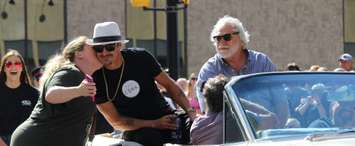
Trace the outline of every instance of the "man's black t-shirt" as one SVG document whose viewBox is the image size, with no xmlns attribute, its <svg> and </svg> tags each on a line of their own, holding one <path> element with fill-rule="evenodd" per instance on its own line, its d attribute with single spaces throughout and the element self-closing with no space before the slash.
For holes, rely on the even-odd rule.
<svg viewBox="0 0 355 146">
<path fill-rule="evenodd" d="M 95 104 L 92 100 L 91 97 L 83 96 L 75 98 L 67 102 L 58 104 L 52 104 L 47 102 L 42 93 L 29 119 L 19 126 L 15 131 L 12 138 L 15 146 L 23 146 L 27 145 L 46 146 L 50 145 L 53 146 L 84 146 L 89 132 L 92 121 L 92 117 L 96 109 Z M 44 94 L 50 87 L 59 86 L 69 87 L 78 86 L 84 78 L 84 74 L 74 65 L 68 65 L 56 72 L 45 85 L 44 90 Z"/>
<path fill-rule="evenodd" d="M 170 113 L 171 111 L 167 103 L 160 93 L 155 83 L 155 77 L 160 74 L 162 70 L 160 65 L 152 55 L 146 51 L 142 49 L 122 49 L 121 53 L 124 59 L 124 66 L 122 78 L 118 88 L 117 86 L 122 69 L 122 65 L 119 69 L 114 70 L 110 70 L 102 68 L 94 73 L 93 77 L 97 87 L 96 102 L 98 104 L 103 103 L 109 101 L 107 97 L 106 90 L 104 75 L 105 75 L 107 84 L 108 86 L 109 98 L 113 98 L 114 95 L 117 89 L 118 93 L 113 102 L 116 108 L 119 113 L 125 116 L 148 120 L 156 119 Z"/>
<path fill-rule="evenodd" d="M 3 83 L 0 83 L 0 92 L 1 96 L 0 109 L 0 135 L 3 136 L 11 135 L 18 125 L 19 125 L 28 118 L 34 107 L 37 101 L 39 94 L 37 90 L 31 86 L 27 84 L 23 83 L 18 87 L 13 89 L 8 87 Z"/>
</svg>

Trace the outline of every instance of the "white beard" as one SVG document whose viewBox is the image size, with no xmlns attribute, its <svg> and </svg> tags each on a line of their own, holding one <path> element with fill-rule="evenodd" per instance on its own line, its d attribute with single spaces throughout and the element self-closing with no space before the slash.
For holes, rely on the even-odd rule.
<svg viewBox="0 0 355 146">
<path fill-rule="evenodd" d="M 228 50 L 217 50 L 217 54 L 221 57 L 223 58 L 227 58 L 231 57 L 232 54 L 230 52 L 232 51 Z"/>
<path fill-rule="evenodd" d="M 215 48 L 218 55 L 225 59 L 230 58 L 232 56 L 237 52 L 238 48 L 240 48 L 240 43 L 237 44 L 233 47 L 224 47 L 224 49 L 218 49 L 217 47 Z"/>
</svg>

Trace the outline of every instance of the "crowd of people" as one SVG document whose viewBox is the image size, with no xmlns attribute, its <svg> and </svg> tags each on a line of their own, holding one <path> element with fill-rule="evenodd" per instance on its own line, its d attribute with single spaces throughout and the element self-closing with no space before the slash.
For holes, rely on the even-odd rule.
<svg viewBox="0 0 355 146">
<path fill-rule="evenodd" d="M 158 146 L 167 143 L 190 144 L 219 144 L 223 142 L 222 124 L 223 116 L 223 88 L 229 77 L 253 73 L 277 71 L 277 67 L 266 54 L 254 50 L 248 47 L 250 36 L 243 24 L 236 18 L 229 16 L 224 16 L 214 25 L 210 35 L 210 39 L 217 53 L 204 63 L 198 74 L 193 73 L 187 78 L 182 77 L 174 81 L 152 54 L 143 49 L 125 48 L 127 41 L 122 34 L 116 22 L 102 22 L 95 25 L 92 39 L 82 35 L 73 39 L 62 49 L 60 53 L 49 59 L 43 67 L 38 67 L 29 72 L 20 53 L 14 50 L 10 50 L 1 58 L 0 83 L 0 89 L 3 99 L 0 106 L 0 146 L 21 146 L 30 145 L 45 146 L 50 145 L 83 146 L 90 140 L 89 136 L 93 134 L 112 132 L 118 132 L 125 141 L 132 141 L 147 146 Z M 295 110 L 289 111 L 287 99 L 275 98 L 268 100 L 262 101 L 263 105 L 247 104 L 252 109 L 250 114 L 261 123 L 277 123 L 277 125 L 287 125 L 289 113 L 296 112 L 302 116 L 310 106 L 309 101 L 317 99 L 305 99 L 301 104 L 293 104 Z M 344 54 L 338 58 L 339 67 L 333 71 L 352 71 L 352 55 Z M 295 63 L 291 63 L 287 65 L 286 71 L 299 71 L 302 69 Z M 314 64 L 308 71 L 327 71 L 327 68 Z M 328 116 L 328 113 L 318 112 L 320 117 Z M 315 90 L 323 85 L 314 86 Z M 258 127 L 262 129 L 270 125 Z M 327 102 L 323 106 L 330 106 Z M 248 103 L 247 99 L 243 102 Z"/>
<path fill-rule="evenodd" d="M 341 55 L 340 55 L 338 59 L 337 58 L 338 66 L 338 67 L 332 70 L 327 68 L 327 67 L 315 64 L 310 66 L 309 69 L 304 69 L 303 71 L 327 71 L 344 72 L 352 72 L 354 71 L 352 65 L 352 55 L 349 54 L 349 53 L 345 53 Z M 297 63 L 293 62 L 292 62 L 287 64 L 285 71 L 302 71 L 302 70 L 300 66 Z"/>
</svg>

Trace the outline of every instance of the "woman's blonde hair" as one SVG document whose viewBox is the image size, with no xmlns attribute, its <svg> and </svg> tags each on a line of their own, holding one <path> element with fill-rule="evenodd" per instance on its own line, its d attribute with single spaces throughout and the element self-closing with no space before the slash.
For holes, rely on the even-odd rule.
<svg viewBox="0 0 355 146">
<path fill-rule="evenodd" d="M 65 46 L 60 54 L 57 54 L 53 56 L 49 59 L 44 67 L 44 71 L 39 83 L 40 89 L 42 89 L 44 85 L 46 80 L 62 67 L 71 63 L 73 63 L 75 56 L 75 52 L 78 51 L 82 51 L 86 42 L 89 39 L 85 36 L 80 36 L 75 38 Z"/>
</svg>

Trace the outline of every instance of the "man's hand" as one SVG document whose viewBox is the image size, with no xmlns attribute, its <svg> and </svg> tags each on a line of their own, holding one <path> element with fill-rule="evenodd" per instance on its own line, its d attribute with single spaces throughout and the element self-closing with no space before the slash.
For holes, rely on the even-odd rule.
<svg viewBox="0 0 355 146">
<path fill-rule="evenodd" d="M 176 118 L 177 118 L 176 115 L 172 114 L 168 114 L 170 115 L 166 115 L 158 119 L 153 121 L 152 128 L 163 129 L 168 129 L 175 130 L 177 129 Z"/>
<path fill-rule="evenodd" d="M 191 121 L 195 121 L 194 120 L 197 116 L 195 110 L 191 108 L 186 111 Z"/>
</svg>

